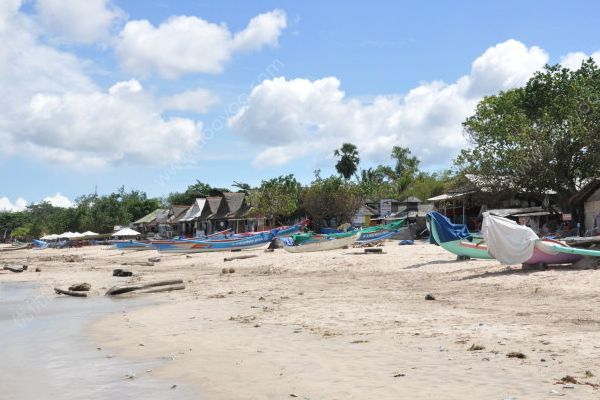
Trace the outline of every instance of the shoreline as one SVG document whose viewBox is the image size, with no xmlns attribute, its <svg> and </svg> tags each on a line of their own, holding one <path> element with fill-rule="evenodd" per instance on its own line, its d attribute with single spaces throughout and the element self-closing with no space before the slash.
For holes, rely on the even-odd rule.
<svg viewBox="0 0 600 400">
<path fill-rule="evenodd" d="M 536 270 L 502 266 L 496 261 L 456 261 L 452 255 L 435 246 L 422 243 L 403 247 L 387 241 L 383 254 L 364 255 L 361 248 L 308 254 L 266 253 L 260 249 L 247 252 L 258 257 L 224 263 L 227 253 L 166 257 L 152 267 L 128 267 L 138 275 L 131 278 L 114 278 L 108 273 L 126 260 L 144 260 L 157 254 L 151 251 L 123 255 L 115 250 L 75 249 L 87 262 L 42 267 L 42 273 L 25 272 L 21 275 L 37 275 L 45 287 L 86 280 L 97 289 L 127 282 L 182 278 L 186 283 L 186 290 L 134 297 L 159 300 L 160 304 L 128 311 L 127 315 L 111 314 L 93 322 L 87 332 L 100 347 L 110 347 L 118 356 L 138 360 L 166 360 L 152 372 L 157 378 L 178 381 L 197 388 L 208 399 L 278 399 L 294 395 L 300 398 L 364 398 L 397 399 L 400 393 L 416 398 L 477 399 L 484 398 L 542 398 L 559 394 L 572 399 L 597 399 L 600 391 L 591 386 L 600 383 L 600 341 L 597 337 L 599 322 L 595 311 L 600 302 L 596 295 L 600 279 L 596 269 L 565 267 Z M 568 375 L 580 382 L 571 387 L 556 383 Z M 526 359 L 507 358 L 509 352 L 522 352 Z M 222 267 L 233 267 L 236 273 L 221 274 Z M 425 294 L 434 294 L 436 301 L 425 301 Z M 472 345 L 483 346 L 483 350 L 469 351 Z"/>
</svg>

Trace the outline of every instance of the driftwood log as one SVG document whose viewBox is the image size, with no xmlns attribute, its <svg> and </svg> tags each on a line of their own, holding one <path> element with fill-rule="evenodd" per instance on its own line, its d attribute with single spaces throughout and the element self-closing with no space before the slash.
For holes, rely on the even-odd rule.
<svg viewBox="0 0 600 400">
<path fill-rule="evenodd" d="M 92 286 L 88 283 L 77 283 L 79 284 L 74 284 L 69 287 L 68 290 L 74 292 L 90 291 L 91 287 Z"/>
<path fill-rule="evenodd" d="M 154 263 L 149 261 L 127 261 L 129 262 L 124 262 L 120 264 L 122 265 L 143 266 L 154 266 Z"/>
<path fill-rule="evenodd" d="M 383 249 L 381 248 L 364 248 L 364 253 L 367 254 L 383 254 Z"/>
<path fill-rule="evenodd" d="M 255 254 L 251 254 L 249 255 L 243 255 L 239 256 L 227 257 L 224 258 L 224 262 L 226 262 L 241 259 L 245 259 L 257 257 L 259 256 Z"/>
<path fill-rule="evenodd" d="M 74 291 L 68 290 L 63 290 L 59 288 L 54 288 L 54 290 L 56 294 L 61 294 L 76 297 L 87 297 L 87 293 L 85 292 Z"/>
<path fill-rule="evenodd" d="M 16 273 L 20 273 L 28 269 L 27 268 L 26 266 L 19 267 L 15 267 L 5 266 L 4 265 L 3 270 L 7 270 Z"/>
<path fill-rule="evenodd" d="M 148 293 L 154 293 L 162 291 L 179 290 L 186 289 L 182 279 L 177 280 L 169 280 L 139 285 L 119 287 L 116 286 L 109 289 L 105 294 L 110 296 L 123 294 L 131 292 L 138 291 Z"/>
</svg>

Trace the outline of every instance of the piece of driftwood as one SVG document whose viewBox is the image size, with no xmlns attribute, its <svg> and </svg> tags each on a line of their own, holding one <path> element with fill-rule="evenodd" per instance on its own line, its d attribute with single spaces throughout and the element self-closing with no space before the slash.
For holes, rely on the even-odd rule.
<svg viewBox="0 0 600 400">
<path fill-rule="evenodd" d="M 121 287 L 113 287 L 109 289 L 106 293 L 106 295 L 117 295 L 131 292 L 136 291 L 147 291 L 145 290 L 163 286 L 172 286 L 183 285 L 183 280 L 178 279 L 176 280 L 170 280 L 162 281 L 140 285 L 127 286 Z M 178 288 L 174 290 L 179 290 Z"/>
<path fill-rule="evenodd" d="M 241 259 L 245 259 L 257 257 L 259 255 L 254 254 L 251 254 L 247 255 L 243 255 L 239 256 L 227 257 L 224 258 L 224 262 L 226 262 Z"/>
<path fill-rule="evenodd" d="M 67 290 L 63 290 L 59 288 L 54 288 L 55 293 L 57 294 L 61 294 L 70 296 L 75 297 L 87 297 L 87 293 L 85 292 L 75 291 Z"/>
<path fill-rule="evenodd" d="M 133 275 L 134 274 L 130 271 L 121 269 L 116 269 L 114 270 L 113 271 L 113 276 L 122 277 L 128 277 Z"/>
<path fill-rule="evenodd" d="M 161 261 L 161 257 L 151 257 L 147 259 L 149 260 L 147 261 L 152 262 L 159 262 Z"/>
<path fill-rule="evenodd" d="M 79 284 L 74 284 L 69 287 L 68 290 L 73 292 L 77 292 L 88 291 L 91 289 L 91 285 L 88 283 L 77 283 Z"/>
<path fill-rule="evenodd" d="M 364 253 L 367 254 L 383 254 L 383 249 L 381 248 L 364 248 Z"/>
<path fill-rule="evenodd" d="M 7 270 L 16 273 L 20 273 L 28 269 L 25 267 L 15 267 L 5 266 L 4 265 L 3 270 Z"/>
<path fill-rule="evenodd" d="M 19 250 L 23 249 L 27 249 L 31 247 L 29 244 L 24 244 L 26 245 L 16 246 L 10 247 L 0 248 L 0 252 L 5 252 Z"/>
<path fill-rule="evenodd" d="M 186 289 L 184 284 L 180 284 L 178 285 L 170 285 L 144 290 L 139 291 L 139 293 L 155 293 L 171 291 L 176 290 L 182 290 Z"/>
<path fill-rule="evenodd" d="M 154 264 L 153 262 L 145 261 L 126 261 L 128 262 L 124 262 L 120 264 L 123 265 L 142 266 L 154 266 Z"/>
</svg>

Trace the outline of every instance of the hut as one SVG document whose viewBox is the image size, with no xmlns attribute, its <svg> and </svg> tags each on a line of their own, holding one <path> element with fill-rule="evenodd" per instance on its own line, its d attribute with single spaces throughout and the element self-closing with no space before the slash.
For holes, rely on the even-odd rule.
<svg viewBox="0 0 600 400">
<path fill-rule="evenodd" d="M 153 233 L 158 233 L 158 227 L 161 222 L 165 222 L 167 218 L 169 209 L 158 208 L 141 218 L 133 222 L 132 225 L 135 229 L 144 234 Z"/>
<path fill-rule="evenodd" d="M 579 192 L 570 199 L 571 205 L 578 210 L 578 214 L 580 215 L 579 222 L 583 224 L 582 234 L 586 236 L 595 236 L 600 235 L 600 179 L 597 179 L 584 186 Z"/>
</svg>

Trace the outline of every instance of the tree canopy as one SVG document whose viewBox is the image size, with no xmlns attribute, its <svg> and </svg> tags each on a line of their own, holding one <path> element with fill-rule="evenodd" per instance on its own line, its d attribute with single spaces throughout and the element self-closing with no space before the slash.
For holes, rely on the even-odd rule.
<svg viewBox="0 0 600 400">
<path fill-rule="evenodd" d="M 302 186 L 295 178 L 293 174 L 267 180 L 263 180 L 260 187 L 255 191 L 251 197 L 251 202 L 257 214 L 260 214 L 270 219 L 274 220 L 291 216 L 298 211 Z"/>
<path fill-rule="evenodd" d="M 462 151 L 456 162 L 464 173 L 473 173 L 490 182 L 490 186 L 497 189 L 517 189 L 541 194 L 551 190 L 556 192 L 563 207 L 567 207 L 569 198 L 591 179 L 597 176 L 600 164 L 600 71 L 593 60 L 589 59 L 577 70 L 570 70 L 559 65 L 549 66 L 537 73 L 522 87 L 484 98 L 478 105 L 474 113 L 463 124 L 472 146 Z"/>
<path fill-rule="evenodd" d="M 338 160 L 335 166 L 337 172 L 347 180 L 351 178 L 356 172 L 360 161 L 359 155 L 357 147 L 353 144 L 349 143 L 343 143 L 340 149 L 336 149 L 334 152 L 334 156 L 338 157 Z"/>
</svg>

